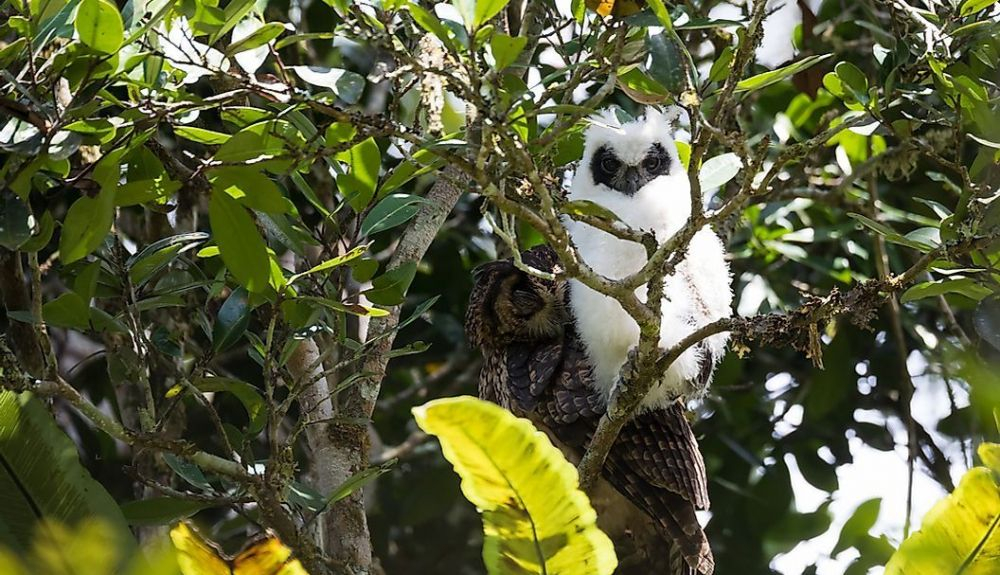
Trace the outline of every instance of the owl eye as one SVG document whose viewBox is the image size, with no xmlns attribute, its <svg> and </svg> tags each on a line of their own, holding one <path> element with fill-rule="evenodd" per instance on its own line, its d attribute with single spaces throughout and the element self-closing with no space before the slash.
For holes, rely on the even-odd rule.
<svg viewBox="0 0 1000 575">
<path fill-rule="evenodd" d="M 657 156 L 649 156 L 643 160 L 643 165 L 644 169 L 648 172 L 657 172 L 660 168 L 662 164 L 662 160 Z"/>
<path fill-rule="evenodd" d="M 600 166 L 603 171 L 607 173 L 613 173 L 617 172 L 621 164 L 619 160 L 613 157 L 609 156 L 602 159 L 600 163 Z"/>
</svg>

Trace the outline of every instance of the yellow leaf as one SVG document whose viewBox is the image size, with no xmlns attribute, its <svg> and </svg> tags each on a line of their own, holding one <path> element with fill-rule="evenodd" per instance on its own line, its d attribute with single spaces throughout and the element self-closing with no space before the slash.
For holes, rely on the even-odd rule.
<svg viewBox="0 0 1000 575">
<path fill-rule="evenodd" d="M 886 566 L 885 575 L 940 575 L 944 574 L 985 575 L 1000 573 L 1000 491 L 993 472 L 983 467 L 976 467 L 967 472 L 954 492 L 940 501 L 925 515 L 921 529 L 904 541 Z"/>
<path fill-rule="evenodd" d="M 438 437 L 444 454 L 461 477 L 463 494 L 482 512 L 485 536 L 483 556 L 489 574 L 605 575 L 614 572 L 617 561 L 611 541 L 596 525 L 596 515 L 587 497 L 579 488 L 577 471 L 546 436 L 525 419 L 518 418 L 496 405 L 470 397 L 458 397 L 432 401 L 412 410 L 419 426 L 425 431 Z"/>
<path fill-rule="evenodd" d="M 176 525 L 171 531 L 170 535 L 177 552 L 177 559 L 182 575 L 308 575 L 298 560 L 291 558 L 291 550 L 283 544 L 273 535 L 261 539 L 251 544 L 232 559 L 225 556 L 215 544 L 202 538 L 188 523 L 183 522 Z"/>
</svg>

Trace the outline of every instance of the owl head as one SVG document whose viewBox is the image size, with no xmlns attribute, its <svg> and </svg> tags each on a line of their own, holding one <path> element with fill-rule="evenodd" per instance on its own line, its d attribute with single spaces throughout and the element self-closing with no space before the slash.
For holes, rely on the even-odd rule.
<svg viewBox="0 0 1000 575">
<path fill-rule="evenodd" d="M 630 197 L 656 178 L 678 176 L 685 177 L 674 140 L 674 124 L 678 115 L 677 109 L 663 112 L 653 107 L 646 107 L 643 117 L 622 123 L 613 110 L 606 110 L 591 118 L 591 126 L 585 131 L 585 149 L 574 183 L 583 183 Z"/>
</svg>

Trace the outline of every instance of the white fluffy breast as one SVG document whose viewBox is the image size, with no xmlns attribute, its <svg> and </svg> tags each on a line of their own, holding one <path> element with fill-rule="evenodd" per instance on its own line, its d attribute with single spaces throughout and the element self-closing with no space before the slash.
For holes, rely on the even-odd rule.
<svg viewBox="0 0 1000 575">
<path fill-rule="evenodd" d="M 712 230 L 707 226 L 694 235 L 685 259 L 665 281 L 660 342 L 660 348 L 668 349 L 703 325 L 730 315 L 732 305 L 731 278 L 722 243 Z M 586 159 L 578 169 L 569 193 L 569 200 L 589 200 L 609 209 L 633 229 L 653 231 L 662 245 L 685 224 L 690 214 L 690 194 L 687 176 L 679 169 L 651 181 L 631 196 L 594 184 L 586 164 Z M 631 348 L 639 343 L 639 327 L 618 302 L 573 280 L 570 286 L 570 300 L 578 331 L 593 365 L 595 386 L 606 394 L 610 393 Z M 645 249 L 636 243 L 622 240 L 590 226 L 565 218 L 565 224 L 583 260 L 597 273 L 613 279 L 620 279 L 639 271 L 646 261 Z M 701 348 L 691 347 L 672 365 L 664 378 L 648 395 L 643 405 L 647 408 L 664 406 L 680 395 L 696 394 L 699 390 L 691 386 L 700 374 Z M 728 338 L 728 334 L 720 334 L 705 340 L 715 358 L 722 357 Z M 636 290 L 638 298 L 645 301 L 646 285 Z M 588 149 L 592 143 L 588 133 Z M 671 140 L 671 152 L 676 153 Z"/>
</svg>

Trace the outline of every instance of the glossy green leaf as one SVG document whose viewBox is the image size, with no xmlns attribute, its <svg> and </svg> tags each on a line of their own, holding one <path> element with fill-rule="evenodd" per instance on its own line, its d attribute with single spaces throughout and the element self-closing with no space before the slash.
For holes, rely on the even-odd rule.
<svg viewBox="0 0 1000 575">
<path fill-rule="evenodd" d="M 106 54 L 112 54 L 120 48 L 124 40 L 124 27 L 122 19 L 117 7 L 108 0 L 81 0 L 78 8 L 74 25 L 81 41 L 86 45 L 95 50 Z"/>
<path fill-rule="evenodd" d="M 253 293 L 263 293 L 269 290 L 269 259 L 266 246 L 249 213 L 228 194 L 216 192 L 212 194 L 209 203 L 209 215 L 213 238 L 219 248 L 222 258 L 228 269 L 240 284 Z"/>
<path fill-rule="evenodd" d="M 530 423 L 491 403 L 469 397 L 457 397 L 432 401 L 413 410 L 418 425 L 425 431 L 438 437 L 445 457 L 462 478 L 462 492 L 482 513 L 484 532 L 483 558 L 489 574 L 611 574 L 618 564 L 611 540 L 596 526 L 596 515 L 587 497 L 578 487 L 578 477 L 575 469 L 545 435 Z"/>
<path fill-rule="evenodd" d="M 672 94 L 680 94 L 686 86 L 684 69 L 682 63 L 683 55 L 677 47 L 668 32 L 663 32 L 659 34 L 649 36 L 646 40 L 646 45 L 652 58 L 652 63 L 648 70 L 650 76 Z"/>
<path fill-rule="evenodd" d="M 364 89 L 365 83 L 364 77 L 356 73 L 341 69 L 318 66 L 288 66 L 296 75 L 304 81 L 310 84 L 326 88 L 335 93 L 337 97 L 349 104 L 356 103 L 360 98 Z"/>
<path fill-rule="evenodd" d="M 179 126 L 174 128 L 174 133 L 179 137 L 196 142 L 211 145 L 221 145 L 228 141 L 231 135 L 206 129 L 188 126 Z"/>
<path fill-rule="evenodd" d="M 228 392 L 238 399 L 245 409 L 250 419 L 248 431 L 255 436 L 263 429 L 267 422 L 267 415 L 265 402 L 257 388 L 243 381 L 234 378 L 216 377 L 200 377 L 193 382 L 196 388 L 204 392 Z"/>
<path fill-rule="evenodd" d="M 30 238 L 32 234 L 30 223 L 30 214 L 27 204 L 16 195 L 9 192 L 0 197 L 0 245 L 11 251 L 16 250 Z"/>
<path fill-rule="evenodd" d="M 383 317 L 389 315 L 389 311 L 356 303 L 339 302 L 328 298 L 309 296 L 302 296 L 296 300 L 319 306 L 335 312 L 346 313 L 363 317 Z"/>
<path fill-rule="evenodd" d="M 736 87 L 736 92 L 749 92 L 758 90 L 788 78 L 798 73 L 808 69 L 817 64 L 824 61 L 832 56 L 830 53 L 823 55 L 812 55 L 787 66 L 774 70 L 762 73 L 743 80 L 738 83 Z"/>
<path fill-rule="evenodd" d="M 703 190 L 709 190 L 721 187 L 727 183 L 738 174 L 742 167 L 742 163 L 737 155 L 733 153 L 725 153 L 718 156 L 713 157 L 707 160 L 703 163 L 699 172 L 699 180 Z"/>
<path fill-rule="evenodd" d="M 140 287 L 156 273 L 168 265 L 180 255 L 197 247 L 209 239 L 209 234 L 202 232 L 195 232 L 170 236 L 159 240 L 147 246 L 126 261 L 126 267 L 129 271 L 131 281 L 136 287 Z"/>
<path fill-rule="evenodd" d="M 225 193 L 237 200 L 241 204 L 248 208 L 268 213 L 283 213 L 288 211 L 289 205 L 279 188 L 269 177 L 260 171 L 251 167 L 225 167 L 211 170 L 211 179 L 214 193 Z"/>
<path fill-rule="evenodd" d="M 337 178 L 337 182 L 347 202 L 356 212 L 360 212 L 367 206 L 374 196 L 381 163 L 381 153 L 378 146 L 372 138 L 368 138 L 342 154 L 338 154 L 337 159 L 347 164 L 349 168 L 348 173 Z"/>
<path fill-rule="evenodd" d="M 288 279 L 289 284 L 295 283 L 299 279 L 308 275 L 327 271 L 356 259 L 364 254 L 368 248 L 368 245 L 362 245 L 355 248 L 345 254 L 327 260 L 301 273 L 295 274 Z"/>
<path fill-rule="evenodd" d="M 965 0 L 961 3 L 959 11 L 961 16 L 966 16 L 974 14 L 990 7 L 998 1 L 996 0 Z"/>
<path fill-rule="evenodd" d="M 522 36 L 513 37 L 498 32 L 493 34 L 490 40 L 490 49 L 495 61 L 495 67 L 497 71 L 502 70 L 514 63 L 527 44 L 527 38 Z"/>
<path fill-rule="evenodd" d="M 229 296 L 220 308 L 213 326 L 213 350 L 216 354 L 236 344 L 242 337 L 249 323 L 252 309 L 249 304 L 248 293 L 244 288 L 237 288 Z"/>
<path fill-rule="evenodd" d="M 326 505 L 330 505 L 347 497 L 392 469 L 397 460 L 393 459 L 379 465 L 365 469 L 353 474 L 339 486 L 330 493 L 326 499 Z"/>
<path fill-rule="evenodd" d="M 285 29 L 285 25 L 277 22 L 273 22 L 262 25 L 250 34 L 231 44 L 226 50 L 226 55 L 233 55 L 260 47 L 267 44 L 279 36 Z"/>
<path fill-rule="evenodd" d="M 417 266 L 415 262 L 409 262 L 386 272 L 373 280 L 373 287 L 363 292 L 370 301 L 379 305 L 396 305 L 403 302 L 406 292 L 416 273 Z"/>
<path fill-rule="evenodd" d="M 418 213 L 422 204 L 428 202 L 423 197 L 407 194 L 391 194 L 383 199 L 371 209 L 361 224 L 361 234 L 368 236 L 387 230 L 407 222 Z"/>
<path fill-rule="evenodd" d="M 46 323 L 52 326 L 70 328 L 82 331 L 89 329 L 90 325 L 90 315 L 89 306 L 86 300 L 75 292 L 67 292 L 52 300 L 45 303 L 42 308 L 43 318 Z"/>
<path fill-rule="evenodd" d="M 904 303 L 930 297 L 952 293 L 962 294 L 977 301 L 991 294 L 991 290 L 972 278 L 956 277 L 918 283 L 905 291 L 901 296 L 900 300 Z"/>
</svg>

